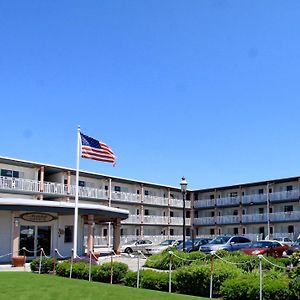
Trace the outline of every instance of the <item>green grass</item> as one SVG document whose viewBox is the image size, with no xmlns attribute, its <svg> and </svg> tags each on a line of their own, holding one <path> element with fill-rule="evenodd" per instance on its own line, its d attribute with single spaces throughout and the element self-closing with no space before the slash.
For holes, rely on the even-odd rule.
<svg viewBox="0 0 300 300">
<path fill-rule="evenodd" d="M 49 275 L 42 275 L 25 272 L 0 272 L 0 300 L 10 299 L 8 300 L 48 300 L 52 299 L 59 300 L 64 299 L 68 300 L 70 299 L 74 300 L 78 299 L 89 300 L 101 299 L 106 300 L 174 300 L 195 300 L 208 299 L 176 294 L 171 294 L 162 292 L 131 288 L 118 285 L 113 285 L 95 282 L 90 282 L 82 280 L 72 279 Z"/>
</svg>

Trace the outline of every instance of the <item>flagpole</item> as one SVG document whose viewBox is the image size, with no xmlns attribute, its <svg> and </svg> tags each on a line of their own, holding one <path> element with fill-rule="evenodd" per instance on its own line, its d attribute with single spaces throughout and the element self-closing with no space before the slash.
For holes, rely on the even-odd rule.
<svg viewBox="0 0 300 300">
<path fill-rule="evenodd" d="M 78 209 L 79 181 L 79 172 L 80 152 L 80 146 L 81 142 L 80 133 L 80 125 L 78 125 L 77 132 L 77 152 L 76 171 L 76 183 L 75 202 L 74 221 L 74 239 L 73 252 L 73 256 L 75 259 L 77 255 L 77 251 L 78 223 Z"/>
</svg>

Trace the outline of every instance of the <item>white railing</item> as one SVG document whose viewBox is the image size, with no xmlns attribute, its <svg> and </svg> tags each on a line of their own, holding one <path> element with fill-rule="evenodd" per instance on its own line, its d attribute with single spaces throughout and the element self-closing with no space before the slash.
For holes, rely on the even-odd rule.
<svg viewBox="0 0 300 300">
<path fill-rule="evenodd" d="M 26 192 L 39 192 L 40 190 L 40 184 L 38 181 L 26 179 L 16 178 L 12 178 L 0 176 L 0 189 L 6 190 L 10 190 Z"/>
<path fill-rule="evenodd" d="M 276 201 L 287 200 L 298 199 L 299 195 L 299 191 L 297 190 L 292 190 L 290 191 L 286 191 L 270 193 L 269 196 L 270 201 Z"/>
<path fill-rule="evenodd" d="M 217 224 L 232 224 L 239 223 L 240 221 L 240 217 L 237 215 L 228 215 L 224 216 L 217 216 Z"/>
<path fill-rule="evenodd" d="M 65 186 L 64 184 L 48 182 L 44 182 L 43 187 L 43 192 L 47 194 L 55 194 L 64 195 L 65 193 Z"/>
<path fill-rule="evenodd" d="M 267 194 L 253 194 L 251 195 L 246 195 L 242 196 L 242 203 L 245 204 L 249 204 L 262 203 L 267 201 Z"/>
<path fill-rule="evenodd" d="M 143 223 L 146 224 L 164 224 L 164 225 L 168 224 L 168 217 L 160 216 L 154 216 L 146 215 L 148 216 L 144 216 L 144 218 Z"/>
<path fill-rule="evenodd" d="M 201 218 L 194 218 L 194 225 L 214 225 L 215 223 L 215 218 L 213 217 L 203 217 Z"/>
<path fill-rule="evenodd" d="M 183 206 L 183 200 L 181 199 L 175 199 L 171 198 L 170 201 L 170 206 L 173 207 L 177 207 L 182 208 Z M 187 208 L 191 208 L 191 201 L 185 201 L 185 207 Z"/>
<path fill-rule="evenodd" d="M 249 214 L 245 215 L 242 215 L 242 223 L 253 223 L 251 222 L 259 223 L 263 223 L 267 222 L 267 215 L 265 214 Z"/>
<path fill-rule="evenodd" d="M 121 222 L 123 224 L 141 224 L 141 216 L 139 215 L 129 215 L 129 217 Z"/>
<path fill-rule="evenodd" d="M 300 217 L 300 211 L 292 211 L 290 212 L 284 212 L 270 213 L 270 220 L 271 222 L 282 221 L 299 221 Z"/>
<path fill-rule="evenodd" d="M 197 208 L 213 207 L 215 206 L 215 199 L 205 199 L 201 200 L 198 200 L 194 201 L 194 207 Z"/>
<path fill-rule="evenodd" d="M 170 217 L 170 225 L 183 225 L 183 218 L 181 217 Z M 191 219 L 189 218 L 185 218 L 185 225 L 190 226 L 191 224 Z"/>
<path fill-rule="evenodd" d="M 143 200 L 144 202 L 144 203 L 153 205 L 166 206 L 168 205 L 168 200 L 167 198 L 159 197 L 155 196 L 145 195 Z"/>
<path fill-rule="evenodd" d="M 120 201 L 131 202 L 140 202 L 140 200 L 141 196 L 137 194 L 124 192 L 113 192 L 112 195 L 112 200 Z"/>
<path fill-rule="evenodd" d="M 216 201 L 217 206 L 235 205 L 238 205 L 240 202 L 240 197 L 224 197 L 220 198 L 217 198 Z"/>
</svg>

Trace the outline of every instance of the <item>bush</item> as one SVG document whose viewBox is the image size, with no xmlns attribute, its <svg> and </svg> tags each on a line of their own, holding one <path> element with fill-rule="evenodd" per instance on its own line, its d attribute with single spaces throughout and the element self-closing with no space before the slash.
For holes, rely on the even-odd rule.
<svg viewBox="0 0 300 300">
<path fill-rule="evenodd" d="M 47 258 L 43 257 L 41 260 L 41 273 L 48 273 L 52 272 L 54 268 L 54 264 L 57 264 L 57 260 L 54 258 Z M 35 258 L 37 259 L 33 259 L 30 264 L 30 268 L 32 272 L 39 272 L 40 258 Z"/>
<path fill-rule="evenodd" d="M 177 290 L 181 293 L 200 296 L 209 296 L 210 286 L 210 264 L 202 265 L 195 263 L 190 266 L 186 267 L 182 267 L 174 272 L 174 282 Z M 221 285 L 226 279 L 235 277 L 243 273 L 235 266 L 226 264 L 217 260 L 214 265 L 213 280 L 213 293 L 216 297 L 220 294 L 220 289 Z"/>
<path fill-rule="evenodd" d="M 187 253 L 180 251 L 175 250 L 173 251 L 174 255 L 172 255 L 172 268 L 173 270 L 186 265 L 190 265 L 193 261 L 197 260 L 200 262 L 207 261 L 209 258 L 209 256 L 198 251 Z M 168 270 L 169 268 L 170 260 L 170 256 L 169 251 L 164 251 L 162 253 L 150 256 L 146 261 L 145 266 L 146 267 L 163 270 Z"/>
<path fill-rule="evenodd" d="M 245 274 L 236 278 L 226 280 L 222 285 L 221 289 L 221 294 L 224 300 L 252 300 L 259 299 L 259 274 L 258 272 L 250 274 Z M 290 290 L 289 292 L 288 280 L 287 276 L 282 273 L 270 272 L 263 276 L 263 300 L 289 300 L 293 299 Z"/>
<path fill-rule="evenodd" d="M 56 267 L 56 274 L 59 276 L 65 277 L 69 277 L 70 275 L 70 270 L 71 264 L 70 262 L 66 260 L 66 261 L 59 262 Z"/>
<path fill-rule="evenodd" d="M 169 279 L 169 273 L 167 272 L 160 272 L 152 270 L 141 270 L 140 273 L 140 287 L 142 288 L 154 290 L 164 291 L 168 291 Z M 125 277 L 124 282 L 126 286 L 135 287 L 136 287 L 137 283 L 137 272 L 128 272 Z"/>
<path fill-rule="evenodd" d="M 111 279 L 111 263 L 108 262 L 94 268 L 93 269 L 92 274 L 93 280 L 103 282 L 109 283 Z M 118 262 L 113 262 L 112 265 L 113 283 L 118 283 L 122 282 L 125 276 L 128 271 L 128 265 L 124 263 Z"/>
</svg>

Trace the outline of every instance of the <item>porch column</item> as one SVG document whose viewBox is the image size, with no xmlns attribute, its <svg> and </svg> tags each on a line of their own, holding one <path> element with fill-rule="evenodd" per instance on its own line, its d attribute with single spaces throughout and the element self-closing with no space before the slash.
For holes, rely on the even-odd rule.
<svg viewBox="0 0 300 300">
<path fill-rule="evenodd" d="M 12 215 L 12 254 L 13 252 L 12 256 L 16 256 L 20 254 L 18 254 L 19 246 L 20 226 L 19 217 L 19 213 L 17 212 L 13 212 Z"/>
<path fill-rule="evenodd" d="M 41 166 L 40 169 L 40 190 L 41 194 L 39 195 L 39 199 L 42 200 L 43 200 L 43 194 L 42 194 L 44 191 L 44 166 Z"/>
<path fill-rule="evenodd" d="M 116 254 L 120 254 L 120 245 L 121 227 L 121 222 L 120 218 L 118 218 L 114 220 L 113 225 L 113 249 Z"/>
<path fill-rule="evenodd" d="M 94 224 L 95 226 L 94 219 L 94 215 L 88 215 L 88 225 L 87 248 L 87 253 L 95 251 L 94 250 Z"/>
</svg>

